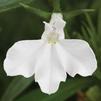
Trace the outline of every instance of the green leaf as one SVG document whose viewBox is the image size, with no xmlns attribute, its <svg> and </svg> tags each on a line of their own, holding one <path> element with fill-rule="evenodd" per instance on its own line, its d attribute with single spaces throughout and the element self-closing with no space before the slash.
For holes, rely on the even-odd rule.
<svg viewBox="0 0 101 101">
<path fill-rule="evenodd" d="M 27 9 L 29 11 L 45 19 L 48 19 L 51 15 L 51 13 L 38 9 L 30 6 L 23 3 L 20 3 L 20 5 Z"/>
<path fill-rule="evenodd" d="M 87 23 L 83 22 L 83 24 L 89 36 L 88 40 L 87 41 L 91 42 L 92 46 L 96 49 L 97 49 L 97 44 L 96 39 L 97 41 L 97 37 L 96 33 L 97 35 L 95 27 L 92 21 L 90 16 L 86 13 L 84 13 L 86 18 Z M 85 35 L 85 37 L 86 37 L 86 36 Z"/>
<path fill-rule="evenodd" d="M 67 20 L 74 17 L 84 13 L 87 12 L 94 12 L 96 10 L 94 9 L 81 9 L 79 10 L 74 10 L 67 13 L 63 13 L 64 16 L 66 20 Z"/>
<path fill-rule="evenodd" d="M 17 100 L 15 101 L 29 101 L 27 100 L 31 101 L 35 100 L 36 101 L 63 101 L 67 98 L 68 98 L 77 92 L 78 90 L 86 88 L 94 84 L 94 79 L 92 78 L 76 78 L 72 79 L 67 80 L 67 82 L 66 83 L 62 83 L 59 89 L 55 94 L 49 95 L 48 95 L 41 93 L 42 92 L 38 89 L 34 91 L 34 90 L 25 95 Z"/>
<path fill-rule="evenodd" d="M 33 79 L 34 78 L 29 78 L 27 79 L 23 77 L 15 77 L 10 84 L 4 93 L 0 101 L 11 101 L 15 98 L 22 92 L 32 83 Z"/>
<path fill-rule="evenodd" d="M 88 90 L 86 94 L 89 100 L 90 98 L 90 101 L 100 101 L 101 99 L 101 88 L 97 86 L 94 86 L 92 87 Z"/>
<path fill-rule="evenodd" d="M 47 95 L 43 93 L 42 93 L 40 89 L 36 89 L 36 90 L 31 91 L 20 98 L 14 101 L 42 101 L 45 97 L 49 96 Z"/>
<path fill-rule="evenodd" d="M 96 0 L 92 1 L 90 6 L 92 6 L 89 8 L 97 9 L 101 8 L 101 0 Z"/>
<path fill-rule="evenodd" d="M 20 6 L 19 3 L 23 3 L 27 4 L 33 1 L 34 0 L 0 0 L 0 12 L 3 12 L 11 9 L 16 8 Z"/>
<path fill-rule="evenodd" d="M 101 36 L 101 9 L 99 9 L 98 18 L 98 27 L 97 25 L 98 29 L 97 30 L 99 35 Z"/>
<path fill-rule="evenodd" d="M 96 44 L 96 39 L 95 41 L 96 36 L 94 35 L 95 33 L 90 29 L 92 28 L 89 28 L 86 24 L 85 22 L 85 27 L 90 37 L 88 40 L 89 42 L 90 40 L 92 44 L 95 49 L 96 49 L 97 45 Z"/>
<path fill-rule="evenodd" d="M 94 25 L 89 14 L 88 13 L 84 13 L 86 17 L 87 22 L 90 28 L 94 35 L 96 34 L 96 30 Z"/>
<path fill-rule="evenodd" d="M 98 78 L 100 81 L 101 79 L 101 69 L 99 67 L 96 72 L 95 71 L 94 76 Z"/>
<path fill-rule="evenodd" d="M 81 26 L 81 30 L 84 38 L 89 41 L 89 37 L 84 26 Z"/>
</svg>

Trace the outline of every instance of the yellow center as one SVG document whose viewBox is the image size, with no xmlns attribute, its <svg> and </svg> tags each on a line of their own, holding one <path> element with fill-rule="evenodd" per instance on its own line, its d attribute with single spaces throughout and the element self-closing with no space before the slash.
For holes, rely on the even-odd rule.
<svg viewBox="0 0 101 101">
<path fill-rule="evenodd" d="M 52 33 L 49 33 L 47 37 L 49 45 L 50 44 L 56 44 L 57 40 L 58 42 L 58 37 L 59 37 L 58 33 L 54 32 L 50 32 Z"/>
</svg>

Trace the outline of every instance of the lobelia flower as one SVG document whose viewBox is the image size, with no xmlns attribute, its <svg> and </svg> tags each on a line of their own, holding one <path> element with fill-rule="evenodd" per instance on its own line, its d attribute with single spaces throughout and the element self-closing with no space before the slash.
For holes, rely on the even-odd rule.
<svg viewBox="0 0 101 101">
<path fill-rule="evenodd" d="M 63 17 L 61 13 L 53 13 L 51 17 L 50 23 L 44 22 L 45 26 L 45 31 L 44 31 L 40 40 L 25 40 L 17 42 L 8 50 L 6 58 L 4 61 L 4 69 L 9 77 L 10 76 L 22 75 L 27 78 L 33 76 L 31 75 L 35 75 L 35 81 L 38 82 L 42 91 L 43 92 L 49 94 L 55 93 L 58 90 L 60 82 L 62 81 L 66 81 L 66 73 L 73 77 L 77 74 L 81 75 L 82 76 L 90 76 L 95 71 L 97 67 L 97 63 L 96 58 L 92 50 L 87 42 L 83 40 L 77 39 L 64 39 L 64 28 L 66 23 L 63 19 Z"/>
</svg>

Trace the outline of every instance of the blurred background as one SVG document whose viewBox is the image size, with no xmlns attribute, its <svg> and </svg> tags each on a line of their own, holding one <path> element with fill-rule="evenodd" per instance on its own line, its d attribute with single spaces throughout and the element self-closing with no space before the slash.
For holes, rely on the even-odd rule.
<svg viewBox="0 0 101 101">
<path fill-rule="evenodd" d="M 59 0 L 0 0 L 0 101 L 101 101 L 101 0 L 60 0 L 60 4 L 59 4 Z M 44 26 L 43 21 L 49 21 L 50 17 L 50 16 L 55 8 L 56 7 L 57 7 L 60 6 L 61 10 L 61 12 L 64 16 L 64 20 L 65 19 L 67 23 L 65 29 L 65 34 L 66 38 L 68 38 L 83 39 L 87 41 L 93 49 L 96 55 L 98 63 L 98 67 L 95 73 L 90 77 L 85 77 L 85 78 L 78 75 L 74 78 L 68 76 L 67 80 L 65 83 L 61 83 L 59 89 L 56 93 L 51 95 L 47 95 L 41 92 L 39 87 L 37 83 L 34 82 L 34 77 L 29 78 L 27 79 L 21 76 L 13 77 L 8 77 L 4 71 L 3 66 L 3 61 L 5 58 L 7 50 L 16 42 L 20 40 L 33 39 L 40 39 L 41 35 L 44 30 Z"/>
</svg>

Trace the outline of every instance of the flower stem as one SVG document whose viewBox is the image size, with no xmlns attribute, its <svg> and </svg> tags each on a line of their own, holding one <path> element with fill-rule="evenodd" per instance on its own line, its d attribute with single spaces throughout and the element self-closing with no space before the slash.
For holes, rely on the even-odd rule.
<svg viewBox="0 0 101 101">
<path fill-rule="evenodd" d="M 61 0 L 53 0 L 53 12 L 61 12 L 60 1 Z"/>
</svg>

